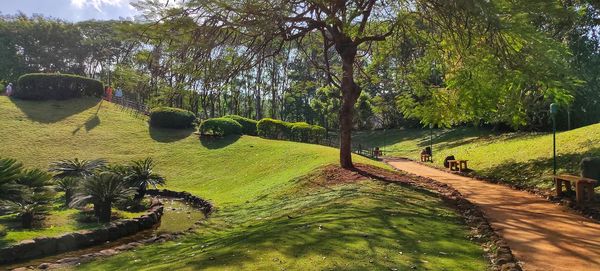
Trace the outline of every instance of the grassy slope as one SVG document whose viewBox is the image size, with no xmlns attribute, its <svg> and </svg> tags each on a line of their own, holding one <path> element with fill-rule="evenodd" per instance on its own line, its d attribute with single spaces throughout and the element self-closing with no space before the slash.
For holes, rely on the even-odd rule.
<svg viewBox="0 0 600 271">
<path fill-rule="evenodd" d="M 442 167 L 443 158 L 449 155 L 453 155 L 459 159 L 468 159 L 470 168 L 474 169 L 477 174 L 528 187 L 551 188 L 551 181 L 543 177 L 552 173 L 552 134 L 544 133 L 521 133 L 495 134 L 488 131 L 469 128 L 460 128 L 452 130 L 435 130 L 433 144 L 435 166 Z M 557 133 L 558 172 L 568 172 L 576 174 L 579 172 L 579 163 L 583 157 L 600 155 L 600 124 L 596 124 L 569 131 Z M 370 145 L 384 146 L 390 156 L 400 156 L 419 159 L 420 151 L 429 145 L 429 131 L 415 129 L 361 132 L 355 138 Z"/>
<path fill-rule="evenodd" d="M 188 131 L 148 130 L 145 120 L 122 112 L 112 105 L 104 103 L 98 106 L 94 100 L 38 103 L 34 102 L 12 101 L 0 96 L 0 136 L 4 144 L 0 145 L 0 154 L 24 161 L 27 166 L 46 167 L 51 160 L 76 157 L 89 159 L 103 157 L 112 162 L 121 162 L 151 156 L 158 161 L 157 171 L 166 176 L 169 189 L 186 190 L 211 200 L 217 205 L 218 211 L 197 234 L 175 242 L 151 246 L 81 267 L 89 270 L 158 269 L 192 269 L 205 268 L 227 270 L 238 268 L 268 270 L 285 268 L 309 270 L 339 267 L 345 269 L 404 269 L 413 265 L 433 270 L 481 270 L 486 266 L 480 246 L 466 239 L 468 232 L 454 213 L 450 211 L 434 196 L 407 188 L 367 181 L 360 184 L 347 184 L 334 187 L 311 188 L 298 178 L 321 166 L 336 162 L 338 157 L 337 150 L 320 146 L 247 137 L 208 141 L 200 141 Z M 358 162 L 375 163 L 357 156 Z"/>
</svg>

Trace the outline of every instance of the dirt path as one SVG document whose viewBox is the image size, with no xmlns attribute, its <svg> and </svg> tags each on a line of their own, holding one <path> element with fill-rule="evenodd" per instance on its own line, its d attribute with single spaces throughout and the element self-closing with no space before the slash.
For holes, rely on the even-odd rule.
<svg viewBox="0 0 600 271">
<path fill-rule="evenodd" d="M 488 218 L 492 226 L 508 243 L 517 259 L 522 262 L 524 270 L 555 271 L 567 270 L 571 271 L 600 270 L 600 224 L 571 212 L 564 207 L 556 205 L 534 195 L 506 187 L 452 174 L 407 160 L 387 162 L 392 166 L 401 170 L 452 185 L 456 189 L 470 201 L 481 208 Z"/>
</svg>

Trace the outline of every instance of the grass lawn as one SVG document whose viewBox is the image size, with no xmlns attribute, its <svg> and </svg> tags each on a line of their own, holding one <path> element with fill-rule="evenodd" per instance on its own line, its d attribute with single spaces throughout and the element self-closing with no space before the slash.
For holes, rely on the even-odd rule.
<svg viewBox="0 0 600 271">
<path fill-rule="evenodd" d="M 187 270 L 407 270 L 413 268 L 417 270 L 485 270 L 486 264 L 480 247 L 466 239 L 467 232 L 456 214 L 445 207 L 435 196 L 396 185 L 386 185 L 379 182 L 364 181 L 356 184 L 348 184 L 331 187 L 308 187 L 302 183 L 276 195 L 254 200 L 244 206 L 230 206 L 224 209 L 195 235 L 177 242 L 145 247 L 139 250 L 82 266 L 83 270 L 162 270 L 166 269 Z"/>
<path fill-rule="evenodd" d="M 467 128 L 458 128 L 450 130 L 434 130 L 433 145 L 434 166 L 443 167 L 443 159 L 449 155 L 453 155 L 458 159 L 468 159 L 470 168 L 478 175 L 496 179 L 526 187 L 548 188 L 552 187 L 552 182 L 543 176 L 552 174 L 552 133 L 517 133 L 497 134 L 483 129 Z M 569 131 L 557 133 L 557 156 L 558 171 L 568 173 L 579 174 L 579 164 L 582 158 L 592 156 L 600 156 L 600 124 L 596 124 Z M 411 129 L 392 129 L 394 130 L 359 132 L 354 139 L 368 146 L 380 146 L 387 151 L 386 155 L 406 157 L 418 160 L 422 149 L 429 145 L 429 130 Z"/>
<path fill-rule="evenodd" d="M 137 250 L 79 267 L 90 270 L 198 269 L 233 270 L 243 268 L 247 270 L 318 270 L 329 269 L 360 270 L 404 270 L 412 267 L 431 270 L 483 270 L 487 265 L 481 247 L 467 238 L 469 231 L 458 216 L 435 196 L 423 191 L 371 181 L 330 186 L 314 186 L 305 176 L 321 167 L 339 161 L 336 149 L 316 145 L 270 140 L 247 136 L 233 137 L 217 140 L 200 140 L 189 131 L 149 129 L 144 118 L 124 112 L 114 105 L 87 99 L 58 102 L 26 102 L 0 97 L 0 137 L 4 141 L 0 148 L 1 155 L 18 159 L 27 166 L 46 167 L 51 160 L 76 157 L 86 159 L 105 158 L 112 162 L 125 162 L 150 156 L 157 160 L 157 172 L 166 176 L 169 189 L 189 191 L 215 203 L 217 211 L 198 232 L 173 242 L 146 246 Z M 356 161 L 381 166 L 385 165 L 357 156 Z"/>
</svg>

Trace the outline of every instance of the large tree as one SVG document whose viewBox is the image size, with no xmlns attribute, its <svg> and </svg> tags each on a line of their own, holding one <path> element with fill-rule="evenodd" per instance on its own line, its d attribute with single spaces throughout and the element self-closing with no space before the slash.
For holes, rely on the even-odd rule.
<svg viewBox="0 0 600 271">
<path fill-rule="evenodd" d="M 361 87 L 354 78 L 361 75 L 361 56 L 367 56 L 373 43 L 384 40 L 398 31 L 407 32 L 416 31 L 424 25 L 440 24 L 457 32 L 455 39 L 460 39 L 472 30 L 483 30 L 471 26 L 481 23 L 488 24 L 488 33 L 492 34 L 496 26 L 493 20 L 485 20 L 494 15 L 489 1 L 477 0 L 454 1 L 450 3 L 443 1 L 433 1 L 341 0 L 335 1 L 315 0 L 195 0 L 186 2 L 180 13 L 195 19 L 200 28 L 209 29 L 217 29 L 238 42 L 237 50 L 244 51 L 255 60 L 265 57 L 264 48 L 272 49 L 275 42 L 281 48 L 286 42 L 293 41 L 299 44 L 305 39 L 319 35 L 323 42 L 324 69 L 328 74 L 328 83 L 340 89 L 341 106 L 339 110 L 340 158 L 341 167 L 352 168 L 351 139 L 354 106 L 361 93 Z M 330 61 L 333 57 L 341 64 L 339 69 L 332 68 Z M 162 15 L 174 16 L 174 10 L 170 9 Z M 150 8 L 153 12 L 158 9 Z"/>
</svg>

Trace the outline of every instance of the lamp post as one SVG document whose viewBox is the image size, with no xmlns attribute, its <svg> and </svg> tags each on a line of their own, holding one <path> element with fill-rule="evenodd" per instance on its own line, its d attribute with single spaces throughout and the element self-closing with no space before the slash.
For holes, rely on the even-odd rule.
<svg viewBox="0 0 600 271">
<path fill-rule="evenodd" d="M 557 168 L 556 153 L 556 116 L 558 109 L 558 105 L 554 103 L 553 103 L 551 104 L 550 105 L 550 114 L 552 119 L 553 135 L 553 174 L 556 175 Z"/>
<path fill-rule="evenodd" d="M 433 132 L 432 134 L 433 128 L 433 124 L 431 123 L 429 124 L 430 132 L 430 150 L 431 152 L 430 157 L 432 163 L 433 161 L 433 153 L 432 144 Z"/>
</svg>

